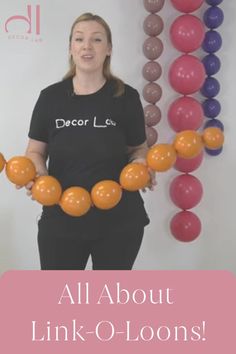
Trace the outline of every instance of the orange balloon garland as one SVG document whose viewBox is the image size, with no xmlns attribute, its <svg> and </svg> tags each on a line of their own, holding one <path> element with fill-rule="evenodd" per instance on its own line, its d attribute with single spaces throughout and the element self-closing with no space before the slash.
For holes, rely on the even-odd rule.
<svg viewBox="0 0 236 354">
<path fill-rule="evenodd" d="M 150 180 L 150 176 L 148 171 L 148 167 L 141 163 L 130 163 L 124 167 L 121 172 L 119 181 L 123 189 L 130 191 L 137 191 L 137 190 L 145 188 L 148 184 Z"/>
<path fill-rule="evenodd" d="M 32 188 L 32 197 L 41 204 L 46 206 L 50 206 L 58 204 L 64 212 L 71 216 L 79 217 L 86 214 L 93 205 L 99 209 L 106 210 L 113 208 L 120 202 L 122 195 L 122 189 L 129 191 L 135 191 L 145 188 L 148 184 L 150 180 L 149 169 L 158 172 L 164 172 L 171 168 L 175 163 L 177 156 L 187 159 L 191 159 L 199 154 L 205 145 L 209 149 L 218 149 L 223 145 L 224 137 L 222 130 L 216 127 L 209 127 L 204 130 L 202 134 L 190 130 L 182 131 L 177 134 L 172 144 L 157 144 L 151 147 L 147 152 L 146 161 L 147 165 L 133 162 L 128 164 L 122 169 L 118 183 L 112 180 L 106 180 L 100 181 L 94 185 L 90 193 L 85 189 L 81 187 L 70 187 L 63 192 L 60 184 L 58 180 L 51 176 L 41 176 L 36 178 L 36 170 L 32 161 L 28 158 L 24 156 L 16 156 L 12 158 L 7 162 L 0 152 L 0 172 L 5 168 L 6 175 L 11 182 L 20 186 L 24 186 L 31 181 L 35 181 Z"/>
<path fill-rule="evenodd" d="M 20 186 L 24 186 L 31 181 L 35 179 L 36 174 L 36 170 L 34 165 L 32 161 L 28 158 L 24 156 L 15 156 L 8 161 L 5 168 L 6 174 L 9 180 L 13 183 Z"/>
<path fill-rule="evenodd" d="M 0 174 L 2 172 L 5 167 L 6 163 L 6 161 L 2 153 L 0 153 Z"/>
<path fill-rule="evenodd" d="M 58 180 L 55 178 L 51 176 L 42 176 L 38 177 L 33 185 L 31 192 L 32 192 L 32 197 L 41 204 L 47 206 L 51 206 L 59 203 L 61 196 L 62 192 L 62 188 Z"/>
</svg>

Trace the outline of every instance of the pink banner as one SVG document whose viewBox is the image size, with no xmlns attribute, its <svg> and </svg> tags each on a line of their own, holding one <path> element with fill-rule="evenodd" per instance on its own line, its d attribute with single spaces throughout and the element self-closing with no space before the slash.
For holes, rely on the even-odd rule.
<svg viewBox="0 0 236 354">
<path fill-rule="evenodd" d="M 151 354 L 210 354 L 235 353 L 236 281 L 231 273 L 223 271 L 49 271 L 11 271 L 4 274 L 0 280 L 0 349 L 2 353 L 12 354 L 18 352 L 29 354 L 54 354 L 76 353 L 89 354 L 96 353 L 109 354 L 113 353 L 142 354 L 146 353 Z"/>
</svg>

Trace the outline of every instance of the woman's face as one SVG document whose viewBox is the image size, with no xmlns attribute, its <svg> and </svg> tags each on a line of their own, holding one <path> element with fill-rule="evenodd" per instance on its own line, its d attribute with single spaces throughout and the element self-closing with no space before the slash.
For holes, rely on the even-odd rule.
<svg viewBox="0 0 236 354">
<path fill-rule="evenodd" d="M 106 32 L 102 25 L 95 21 L 82 21 L 75 25 L 72 35 L 70 46 L 70 53 L 76 66 L 77 71 L 83 72 L 94 73 L 102 73 L 103 69 L 103 65 L 105 60 L 107 56 L 111 55 L 111 46 L 108 42 Z"/>
</svg>

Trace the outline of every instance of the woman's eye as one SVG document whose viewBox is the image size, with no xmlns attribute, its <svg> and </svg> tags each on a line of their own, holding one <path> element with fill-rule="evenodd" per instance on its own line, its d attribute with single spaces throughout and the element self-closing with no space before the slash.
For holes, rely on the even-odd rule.
<svg viewBox="0 0 236 354">
<path fill-rule="evenodd" d="M 74 39 L 76 40 L 74 41 L 82 42 L 84 40 L 82 38 L 78 37 Z"/>
<path fill-rule="evenodd" d="M 101 38 L 95 38 L 94 40 L 97 42 L 101 42 L 102 41 Z"/>
</svg>

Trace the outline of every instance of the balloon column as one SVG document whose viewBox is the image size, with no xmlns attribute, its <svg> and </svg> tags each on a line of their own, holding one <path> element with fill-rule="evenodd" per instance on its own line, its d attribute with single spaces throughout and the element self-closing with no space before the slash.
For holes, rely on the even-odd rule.
<svg viewBox="0 0 236 354">
<path fill-rule="evenodd" d="M 221 107 L 219 101 L 214 97 L 219 93 L 220 89 L 220 82 L 213 76 L 219 72 L 221 65 L 220 59 L 215 53 L 221 48 L 222 44 L 222 39 L 220 35 L 216 30 L 223 23 L 224 17 L 223 11 L 218 6 L 223 0 L 207 0 L 208 8 L 204 13 L 203 18 L 205 24 L 208 29 L 205 36 L 202 46 L 203 50 L 207 53 L 202 60 L 206 71 L 207 77 L 201 90 L 202 95 L 206 98 L 202 105 L 205 115 L 208 119 L 203 128 L 212 127 L 217 127 L 224 131 L 224 125 L 220 120 L 216 118 L 220 113 Z M 206 147 L 205 150 L 209 155 L 214 156 L 218 155 L 222 152 L 222 147 L 218 149 L 211 150 Z"/>
<path fill-rule="evenodd" d="M 58 204 L 64 212 L 72 216 L 77 217 L 81 216 L 87 213 L 92 206 L 105 210 L 111 209 L 117 205 L 121 199 L 123 189 L 132 192 L 144 188 L 148 185 L 150 177 L 149 173 L 149 169 L 158 172 L 164 172 L 171 168 L 179 158 L 181 168 L 190 170 L 199 163 L 202 150 L 204 146 L 212 145 L 212 141 L 214 141 L 214 148 L 219 148 L 223 143 L 224 138 L 223 133 L 219 128 L 211 127 L 204 130 L 202 134 L 192 130 L 186 130 L 177 134 L 172 144 L 157 144 L 151 147 L 148 151 L 146 159 L 146 165 L 141 163 L 130 163 L 123 168 L 119 177 L 119 182 L 111 180 L 105 180 L 97 182 L 92 188 L 90 193 L 80 186 L 72 186 L 63 191 L 59 182 L 54 176 L 44 176 L 36 177 L 36 170 L 32 161 L 28 158 L 24 156 L 16 156 L 7 161 L 0 152 L 0 172 L 5 169 L 6 175 L 11 183 L 21 186 L 27 185 L 30 181 L 34 181 L 32 189 L 32 197 L 41 204 L 46 206 L 50 206 Z M 190 209 L 200 201 L 202 193 L 202 188 L 200 182 L 193 176 L 187 174 L 179 176 L 172 182 L 171 189 L 172 198 L 176 205 L 183 209 Z M 181 217 L 182 221 L 187 220 L 190 213 L 183 213 Z M 192 214 L 191 220 L 197 219 Z M 185 163 L 187 158 L 190 164 Z M 178 218 L 176 215 L 175 222 Z"/>
<path fill-rule="evenodd" d="M 203 188 L 200 180 L 190 173 L 197 169 L 200 165 L 203 159 L 203 152 L 201 148 L 202 144 L 200 135 L 196 132 L 201 126 L 203 122 L 203 110 L 201 105 L 194 97 L 190 96 L 200 90 L 204 83 L 205 79 L 205 69 L 203 64 L 197 56 L 190 54 L 200 48 L 203 42 L 205 34 L 204 25 L 200 19 L 191 13 L 200 8 L 204 0 L 171 0 L 173 6 L 179 11 L 183 13 L 174 20 L 170 28 L 170 38 L 173 45 L 177 50 L 183 53 L 171 65 L 169 71 L 169 81 L 173 89 L 183 96 L 177 98 L 170 106 L 168 112 L 168 122 L 172 129 L 178 133 L 177 137 L 182 134 L 185 130 L 190 130 L 187 136 L 184 132 L 184 138 L 179 139 L 175 139 L 175 146 L 176 150 L 181 149 L 175 163 L 175 169 L 183 173 L 173 179 L 170 185 L 170 197 L 174 204 L 182 210 L 173 217 L 170 223 L 171 233 L 176 239 L 187 242 L 195 239 L 199 236 L 201 229 L 201 223 L 197 215 L 188 210 L 196 206 L 201 200 L 203 193 Z M 183 147 L 186 147 L 186 151 L 182 152 Z"/>
<path fill-rule="evenodd" d="M 148 37 L 143 44 L 143 52 L 145 56 L 149 61 L 145 64 L 142 71 L 144 79 L 149 82 L 143 87 L 143 98 L 148 103 L 144 108 L 146 128 L 147 143 L 149 147 L 156 143 L 158 136 L 157 131 L 153 128 L 161 119 L 161 112 L 159 108 L 156 104 L 160 99 L 162 95 L 162 88 L 155 81 L 159 79 L 162 73 L 162 69 L 160 65 L 156 60 L 160 57 L 163 51 L 163 43 L 158 37 L 163 30 L 164 25 L 162 19 L 159 15 L 155 14 L 160 11 L 164 5 L 164 0 L 144 0 L 144 7 L 150 14 L 145 19 L 143 23 L 143 28 L 145 33 Z"/>
</svg>

